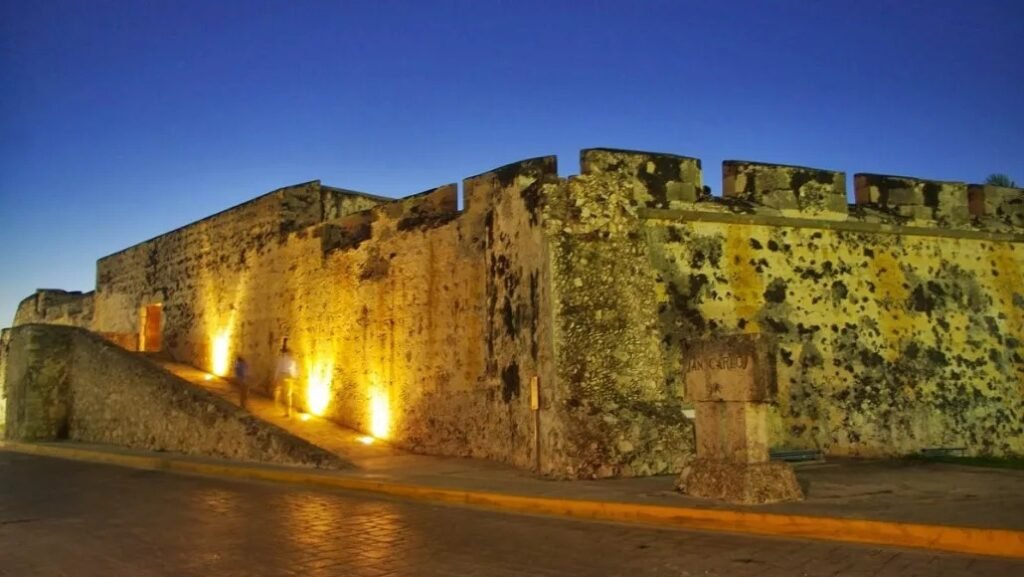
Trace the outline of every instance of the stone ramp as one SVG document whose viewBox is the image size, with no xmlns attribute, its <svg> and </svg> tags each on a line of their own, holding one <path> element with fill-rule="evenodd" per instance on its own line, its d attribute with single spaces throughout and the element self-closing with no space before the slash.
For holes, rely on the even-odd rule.
<svg viewBox="0 0 1024 577">
<path fill-rule="evenodd" d="M 356 467 L 366 469 L 388 469 L 402 466 L 402 462 L 413 461 L 420 463 L 438 459 L 406 453 L 384 442 L 320 417 L 295 411 L 290 418 L 285 416 L 283 407 L 267 397 L 250 391 L 245 409 L 255 417 L 278 427 L 293 435 L 335 455 Z M 166 370 L 236 406 L 240 406 L 240 392 L 232 382 L 189 365 L 160 359 L 153 359 Z"/>
<path fill-rule="evenodd" d="M 164 369 L 152 359 L 128 351 L 84 329 L 65 326 L 27 324 L 10 329 L 3 384 L 7 397 L 5 438 L 14 441 L 43 442 L 67 440 L 135 449 L 252 462 L 336 469 L 352 467 L 350 463 L 270 423 L 261 420 Z"/>
<path fill-rule="evenodd" d="M 500 463 L 478 459 L 413 454 L 326 419 L 294 411 L 291 418 L 284 417 L 283 407 L 264 396 L 250 391 L 245 408 L 254 417 L 278 427 L 299 438 L 335 455 L 353 468 L 362 470 L 362 474 L 378 479 L 391 481 L 399 479 L 405 482 L 421 482 L 432 479 L 461 479 L 473 482 L 487 483 L 494 479 L 534 479 L 533 472 L 520 470 Z M 239 390 L 231 381 L 211 374 L 186 364 L 154 359 L 166 370 L 236 406 L 240 405 Z"/>
</svg>

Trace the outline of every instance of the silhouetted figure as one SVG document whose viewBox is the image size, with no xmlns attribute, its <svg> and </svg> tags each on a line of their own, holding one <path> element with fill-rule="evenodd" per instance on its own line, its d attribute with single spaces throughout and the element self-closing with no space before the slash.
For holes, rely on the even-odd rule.
<svg viewBox="0 0 1024 577">
<path fill-rule="evenodd" d="M 239 388 L 240 396 L 240 408 L 246 408 L 248 392 L 248 364 L 241 355 L 237 355 L 234 363 L 233 370 L 234 380 Z"/>
<path fill-rule="evenodd" d="M 292 410 L 293 401 L 294 381 L 297 373 L 295 360 L 292 356 L 288 346 L 287 337 L 283 341 L 279 356 L 275 373 L 275 379 L 277 383 L 276 391 L 276 395 L 285 406 L 285 411 L 284 416 L 290 418 Z"/>
</svg>

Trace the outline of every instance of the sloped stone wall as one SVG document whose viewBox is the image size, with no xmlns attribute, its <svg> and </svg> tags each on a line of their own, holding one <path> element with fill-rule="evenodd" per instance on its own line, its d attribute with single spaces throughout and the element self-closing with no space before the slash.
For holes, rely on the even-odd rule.
<svg viewBox="0 0 1024 577">
<path fill-rule="evenodd" d="M 262 462 L 336 468 L 347 466 L 340 459 L 269 424 L 260 421 L 223 400 L 172 375 L 145 358 L 129 352 L 83 329 L 48 325 L 24 325 L 10 330 L 10 359 L 5 374 L 7 394 L 7 439 L 35 441 L 69 440 L 149 450 Z"/>
</svg>

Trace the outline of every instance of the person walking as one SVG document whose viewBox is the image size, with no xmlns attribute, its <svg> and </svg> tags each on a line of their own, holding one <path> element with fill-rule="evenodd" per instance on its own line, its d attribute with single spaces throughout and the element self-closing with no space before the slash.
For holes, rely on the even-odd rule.
<svg viewBox="0 0 1024 577">
<path fill-rule="evenodd" d="M 284 415 L 287 419 L 291 417 L 293 403 L 294 381 L 297 373 L 295 361 L 288 346 L 288 341 L 286 337 L 282 344 L 279 355 L 275 374 L 275 378 L 278 384 L 276 388 L 279 397 L 285 406 L 285 411 Z"/>
<path fill-rule="evenodd" d="M 248 392 L 248 364 L 241 355 L 237 355 L 234 363 L 233 372 L 234 379 L 236 384 L 239 388 L 240 400 L 240 407 L 244 409 L 246 408 Z"/>
</svg>

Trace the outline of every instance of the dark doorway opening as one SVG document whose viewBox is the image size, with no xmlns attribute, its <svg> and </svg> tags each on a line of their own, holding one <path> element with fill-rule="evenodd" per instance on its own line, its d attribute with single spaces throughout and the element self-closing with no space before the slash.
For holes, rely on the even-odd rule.
<svg viewBox="0 0 1024 577">
<path fill-rule="evenodd" d="M 163 324 L 162 305 L 161 303 L 144 306 L 141 311 L 140 326 L 140 350 L 146 352 L 159 352 L 162 348 L 162 332 Z"/>
</svg>

